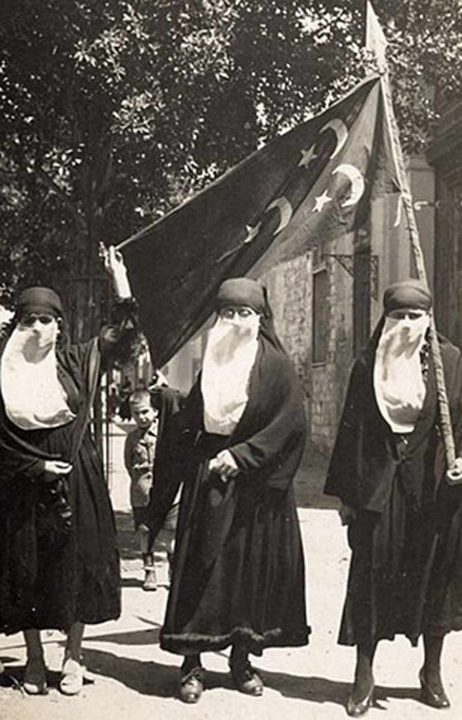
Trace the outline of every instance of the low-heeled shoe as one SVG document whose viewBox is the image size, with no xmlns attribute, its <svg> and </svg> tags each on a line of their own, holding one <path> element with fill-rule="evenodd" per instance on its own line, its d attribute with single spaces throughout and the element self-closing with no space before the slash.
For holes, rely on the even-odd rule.
<svg viewBox="0 0 462 720">
<path fill-rule="evenodd" d="M 360 717 L 366 714 L 371 706 L 373 701 L 374 684 L 373 683 L 368 693 L 364 699 L 358 702 L 354 701 L 352 695 L 350 695 L 347 701 L 346 709 L 347 713 L 350 717 Z"/>
<path fill-rule="evenodd" d="M 242 665 L 231 665 L 231 672 L 235 685 L 240 692 L 257 697 L 263 694 L 264 685 L 262 679 L 251 665 L 249 662 Z"/>
<path fill-rule="evenodd" d="M 184 702 L 188 704 L 195 704 L 200 700 L 204 687 L 204 671 L 202 667 L 197 667 L 182 676 L 180 680 L 179 693 L 179 698 Z"/>
</svg>

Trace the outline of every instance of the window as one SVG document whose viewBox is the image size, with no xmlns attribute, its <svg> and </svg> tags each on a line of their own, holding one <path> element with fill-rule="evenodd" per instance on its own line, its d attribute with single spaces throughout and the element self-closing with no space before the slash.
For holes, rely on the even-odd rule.
<svg viewBox="0 0 462 720">
<path fill-rule="evenodd" d="M 313 363 L 319 363 L 327 361 L 328 348 L 329 316 L 328 279 L 327 270 L 325 268 L 317 270 L 313 274 L 313 321 L 312 325 L 313 329 Z"/>
</svg>

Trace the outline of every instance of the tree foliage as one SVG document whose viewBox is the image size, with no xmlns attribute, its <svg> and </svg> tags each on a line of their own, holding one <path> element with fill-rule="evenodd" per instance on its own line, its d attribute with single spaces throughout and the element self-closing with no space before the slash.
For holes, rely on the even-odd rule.
<svg viewBox="0 0 462 720">
<path fill-rule="evenodd" d="M 356 0 L 45 0 L 4 0 L 1 11 L 0 98 L 1 127 L 0 176 L 1 188 L 0 283 L 13 290 L 19 283 L 47 282 L 71 293 L 84 287 L 69 281 L 98 275 L 97 242 L 117 242 L 152 221 L 278 133 L 334 100 L 362 77 L 369 61 L 363 49 L 363 3 Z M 414 150 L 422 147 L 435 116 L 426 95 L 427 82 L 459 92 L 461 80 L 461 12 L 457 0 L 376 0 L 376 7 L 390 40 L 390 61 L 397 108 L 407 146 Z"/>
</svg>

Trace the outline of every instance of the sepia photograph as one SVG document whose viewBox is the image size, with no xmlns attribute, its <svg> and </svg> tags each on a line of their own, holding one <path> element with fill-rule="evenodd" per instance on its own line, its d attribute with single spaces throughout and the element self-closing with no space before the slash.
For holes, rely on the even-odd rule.
<svg viewBox="0 0 462 720">
<path fill-rule="evenodd" d="M 462 0 L 3 0 L 0 10 L 0 720 L 337 720 L 367 716 L 372 720 L 457 720 L 462 714 Z"/>
</svg>

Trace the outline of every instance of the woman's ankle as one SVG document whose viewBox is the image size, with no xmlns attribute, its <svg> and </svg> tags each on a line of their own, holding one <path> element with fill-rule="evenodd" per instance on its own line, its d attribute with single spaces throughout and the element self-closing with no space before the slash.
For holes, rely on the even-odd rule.
<svg viewBox="0 0 462 720">
<path fill-rule="evenodd" d="M 36 629 L 30 629 L 23 632 L 26 648 L 27 659 L 43 659 L 43 644 L 42 646 L 40 631 Z"/>
<path fill-rule="evenodd" d="M 242 667 L 246 666 L 248 662 L 249 652 L 245 649 L 241 647 L 237 646 L 233 646 L 230 655 L 229 659 L 229 663 L 230 667 Z"/>
<path fill-rule="evenodd" d="M 26 662 L 27 663 L 40 663 L 44 665 L 45 663 L 44 655 L 43 650 L 38 652 L 27 653 Z"/>
<path fill-rule="evenodd" d="M 202 668 L 201 658 L 200 654 L 196 654 L 192 655 L 188 655 L 184 656 L 184 660 L 181 667 L 181 671 L 183 675 L 188 673 L 192 671 L 193 669 L 198 668 Z"/>
</svg>

